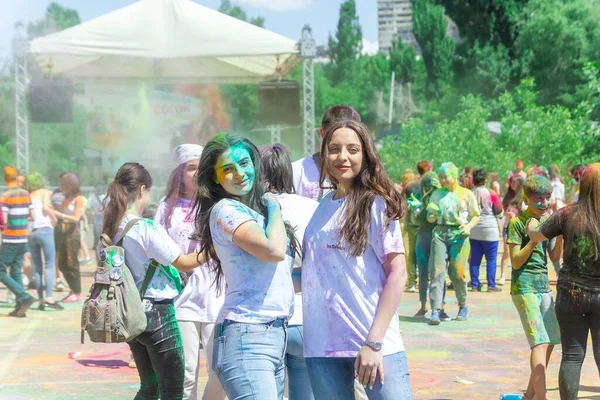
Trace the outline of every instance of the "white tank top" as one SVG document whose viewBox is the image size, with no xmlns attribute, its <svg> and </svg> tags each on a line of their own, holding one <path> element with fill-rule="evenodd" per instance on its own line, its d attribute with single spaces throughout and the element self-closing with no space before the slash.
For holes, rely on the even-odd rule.
<svg viewBox="0 0 600 400">
<path fill-rule="evenodd" d="M 46 227 L 52 228 L 52 225 L 49 216 L 44 214 L 43 209 L 43 203 L 41 199 L 37 196 L 32 196 L 32 203 L 34 211 L 34 220 L 32 224 L 32 229 L 38 229 Z"/>
</svg>

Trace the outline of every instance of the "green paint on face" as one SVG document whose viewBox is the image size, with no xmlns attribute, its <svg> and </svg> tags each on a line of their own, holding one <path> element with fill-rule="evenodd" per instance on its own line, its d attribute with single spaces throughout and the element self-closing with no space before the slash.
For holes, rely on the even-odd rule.
<svg viewBox="0 0 600 400">
<path fill-rule="evenodd" d="M 243 145 L 236 145 L 219 157 L 215 167 L 217 182 L 230 194 L 238 196 L 245 196 L 252 190 L 255 179 L 255 170 L 253 162 L 249 152 Z"/>
</svg>

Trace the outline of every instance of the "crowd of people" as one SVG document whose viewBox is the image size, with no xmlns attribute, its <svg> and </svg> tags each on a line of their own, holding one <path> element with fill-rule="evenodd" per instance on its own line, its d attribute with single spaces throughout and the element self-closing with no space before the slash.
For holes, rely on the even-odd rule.
<svg viewBox="0 0 600 400">
<path fill-rule="evenodd" d="M 411 399 L 409 369 L 396 310 L 404 291 L 419 292 L 420 307 L 415 316 L 427 318 L 433 327 L 451 319 L 444 308 L 447 289 L 453 289 L 458 303 L 456 322 L 469 320 L 468 291 L 500 292 L 510 279 L 510 293 L 531 348 L 530 377 L 524 399 L 546 399 L 546 368 L 554 345 L 562 344 L 563 352 L 559 378 L 561 399 L 577 399 L 579 377 L 590 330 L 600 371 L 600 251 L 600 164 L 574 167 L 571 172 L 578 184 L 568 197 L 558 166 L 530 166 L 526 171 L 520 159 L 502 187 L 497 173 L 466 167 L 462 172 L 450 161 L 436 169 L 427 159 L 417 163 L 417 174 L 407 170 L 400 184 L 393 184 L 377 152 L 371 133 L 351 106 L 336 105 L 328 109 L 322 119 L 320 152 L 292 163 L 289 151 L 280 143 L 259 148 L 242 136 L 218 134 L 205 145 L 181 144 L 172 153 L 176 165 L 160 203 L 150 204 L 153 179 L 141 163 L 125 163 L 105 190 L 100 185 L 90 199 L 83 197 L 75 174 L 62 174 L 59 191 L 49 192 L 41 175 L 33 173 L 20 184 L 16 168 L 3 168 L 8 190 L 0 196 L 4 224 L 0 254 L 0 280 L 16 297 L 16 307 L 9 315 L 21 318 L 36 301 L 22 281 L 21 267 L 25 253 L 31 253 L 40 310 L 63 308 L 53 297 L 56 263 L 71 291 L 61 302 L 83 301 L 79 261 L 88 257 L 82 247 L 82 221 L 85 215 L 93 221 L 95 244 L 102 234 L 123 245 L 127 266 L 140 288 L 153 259 L 159 264 L 142 298 L 148 322 L 146 331 L 128 343 L 142 383 L 136 399 L 196 399 L 198 395 L 199 352 L 206 351 L 208 379 L 202 399 L 282 399 L 286 380 L 289 399 Z M 548 277 L 548 257 L 558 274 L 556 307 Z M 486 279 L 479 279 L 483 257 L 486 261 Z M 502 248 L 499 279 L 496 258 Z"/>
</svg>

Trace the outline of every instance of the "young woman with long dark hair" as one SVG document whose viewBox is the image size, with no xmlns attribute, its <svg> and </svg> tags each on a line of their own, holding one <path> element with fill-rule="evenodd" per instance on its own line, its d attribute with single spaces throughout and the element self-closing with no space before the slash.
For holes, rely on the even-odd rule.
<svg viewBox="0 0 600 400">
<path fill-rule="evenodd" d="M 325 133 L 321 150 L 321 185 L 327 176 L 334 188 L 320 203 L 306 230 L 304 241 L 302 280 L 303 309 L 305 338 L 305 355 L 312 387 L 316 399 L 351 399 L 354 395 L 353 381 L 356 376 L 365 389 L 369 399 L 411 399 L 407 363 L 396 311 L 407 279 L 403 240 L 399 221 L 404 213 L 404 202 L 384 168 L 367 127 L 360 122 L 346 120 L 335 122 Z"/>
<path fill-rule="evenodd" d="M 295 253 L 300 250 L 291 226 L 283 221 L 279 204 L 274 194 L 266 192 L 262 176 L 261 158 L 258 149 L 247 139 L 238 136 L 221 134 L 209 141 L 203 150 L 198 170 L 198 193 L 196 203 L 197 238 L 202 244 L 202 253 L 213 260 L 210 267 L 216 274 L 215 284 L 218 289 L 224 280 L 227 284 L 224 303 L 218 318 L 214 342 L 212 366 L 229 398 L 264 399 L 282 399 L 284 387 L 284 363 L 288 320 L 293 312 L 294 293 L 291 275 Z"/>
<path fill-rule="evenodd" d="M 598 294 L 600 290 L 600 163 L 594 163 L 584 169 L 579 181 L 579 197 L 577 202 L 560 209 L 539 226 L 534 219 L 529 223 L 527 232 L 532 240 L 541 241 L 560 236 L 564 238 L 564 262 L 558 277 L 556 303 L 555 309 L 561 335 L 562 351 L 562 358 L 559 374 L 560 399 L 577 399 L 582 365 L 585 358 L 588 336 L 591 332 L 593 354 L 600 373 L 600 298 Z"/>
<path fill-rule="evenodd" d="M 292 167 L 289 150 L 279 143 L 260 148 L 263 174 L 267 189 L 276 196 L 281 206 L 281 211 L 284 221 L 288 221 L 293 228 L 299 241 L 303 240 L 306 227 L 318 205 L 317 201 L 294 193 Z M 286 352 L 286 367 L 288 383 L 289 400 L 314 400 L 304 356 L 303 345 L 302 306 L 302 294 L 296 293 L 294 300 L 294 313 L 289 322 Z M 296 261 L 293 276 L 299 278 L 301 262 L 300 257 L 296 257 Z M 299 290 L 299 279 L 294 281 L 295 287 Z"/>
<path fill-rule="evenodd" d="M 213 335 L 217 317 L 223 303 L 224 295 L 218 296 L 216 287 L 212 285 L 215 275 L 211 274 L 207 264 L 188 273 L 181 273 L 185 285 L 183 291 L 175 301 L 176 315 L 182 337 L 185 356 L 185 366 L 184 399 L 197 399 L 197 388 L 199 365 L 199 348 L 204 348 L 208 362 L 208 379 L 202 397 L 204 399 L 217 400 L 225 398 L 225 393 L 215 373 L 211 370 Z M 165 227 L 169 235 L 177 244 L 183 253 L 200 250 L 200 243 L 190 238 L 196 232 L 193 208 L 197 190 L 196 173 L 203 147 L 196 144 L 183 144 L 176 147 L 173 153 L 173 157 L 177 164 L 170 177 L 165 198 L 161 201 L 154 216 L 154 220 Z"/>
<path fill-rule="evenodd" d="M 153 181 L 147 170 L 139 163 L 125 163 L 120 168 L 109 186 L 104 210 L 103 231 L 115 244 L 122 238 L 122 245 L 125 251 L 125 262 L 131 273 L 137 286 L 141 288 L 152 259 L 160 263 L 149 283 L 143 300 L 148 321 L 146 330 L 140 335 L 129 343 L 142 384 L 134 399 L 183 399 L 184 368 L 184 356 L 180 331 L 176 320 L 173 299 L 179 295 L 181 285 L 177 271 L 173 267 L 185 272 L 205 263 L 205 258 L 196 251 L 184 255 L 177 244 L 172 240 L 162 226 L 154 223 L 152 219 L 142 219 L 141 216 L 149 202 Z M 99 245 L 99 258 L 102 259 L 102 250 Z"/>
<path fill-rule="evenodd" d="M 55 241 L 58 266 L 65 278 L 70 288 L 70 292 L 62 301 L 66 303 L 71 302 L 79 302 L 81 299 L 81 288 L 80 265 L 78 258 L 78 254 L 81 242 L 80 229 L 80 221 L 85 211 L 84 205 L 85 200 L 81 193 L 79 182 L 75 173 L 67 173 L 60 178 L 60 191 L 64 195 L 64 199 L 57 208 L 57 214 L 58 222 L 55 228 Z"/>
</svg>

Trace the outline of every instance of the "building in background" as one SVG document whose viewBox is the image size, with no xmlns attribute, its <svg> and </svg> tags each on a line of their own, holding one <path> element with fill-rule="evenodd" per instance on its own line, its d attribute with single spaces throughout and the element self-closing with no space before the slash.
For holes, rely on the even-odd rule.
<svg viewBox="0 0 600 400">
<path fill-rule="evenodd" d="M 420 55 L 420 48 L 413 34 L 412 13 L 412 7 L 411 0 L 378 0 L 378 29 L 379 51 L 389 55 L 392 45 L 393 40 L 397 37 L 401 39 L 404 44 L 414 47 L 418 55 Z M 459 31 L 455 22 L 446 15 L 447 27 L 446 34 L 452 38 L 458 44 L 461 40 Z"/>
<path fill-rule="evenodd" d="M 397 37 L 401 38 L 403 43 L 414 47 L 419 52 L 419 48 L 413 34 L 412 23 L 412 8 L 410 0 L 378 0 L 377 4 L 378 8 L 378 31 L 379 51 L 389 54 L 393 40 Z"/>
</svg>

